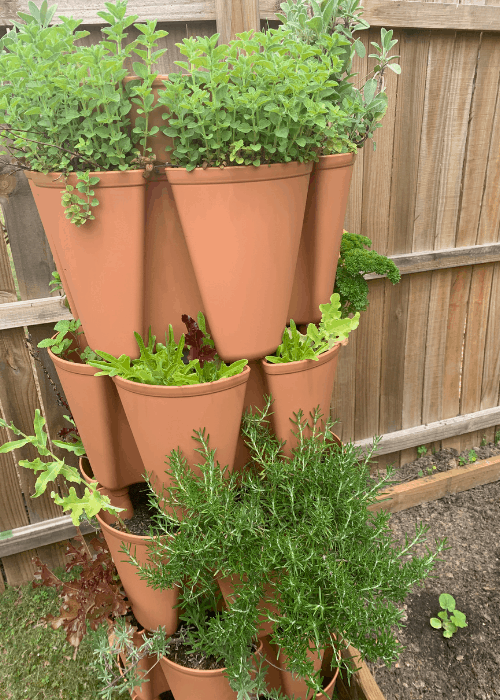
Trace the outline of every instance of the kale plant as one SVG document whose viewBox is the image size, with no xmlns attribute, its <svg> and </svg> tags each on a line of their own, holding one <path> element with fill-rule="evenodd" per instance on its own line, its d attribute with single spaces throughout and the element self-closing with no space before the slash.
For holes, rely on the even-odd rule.
<svg viewBox="0 0 500 700">
<path fill-rule="evenodd" d="M 368 306 L 368 283 L 364 278 L 364 274 L 373 273 L 387 276 L 393 285 L 400 281 L 400 273 L 396 265 L 388 258 L 379 254 L 375 251 L 366 249 L 371 247 L 372 242 L 369 238 L 344 231 L 342 238 L 334 288 L 334 292 L 339 295 L 341 304 L 342 316 L 344 318 L 352 314 L 366 310 Z"/>
<path fill-rule="evenodd" d="M 330 349 L 336 344 L 345 340 L 351 331 L 357 328 L 359 321 L 359 313 L 354 314 L 353 318 L 342 318 L 340 296 L 333 293 L 328 304 L 321 304 L 319 307 L 322 313 L 322 317 L 318 327 L 312 323 L 308 325 L 306 334 L 301 334 L 297 329 L 294 321 L 290 319 L 290 328 L 286 328 L 283 335 L 282 342 L 273 356 L 266 356 L 266 360 L 273 363 L 284 363 L 308 359 L 319 360 L 319 356 Z"/>
<path fill-rule="evenodd" d="M 331 45 L 328 53 L 297 41 L 284 31 L 270 29 L 265 33 L 244 32 L 227 45 L 216 46 L 219 36 L 187 38 L 177 45 L 188 61 L 175 62 L 188 73 L 174 73 L 159 94 L 159 103 L 170 110 L 164 117 L 170 121 L 162 131 L 174 139 L 171 163 L 189 170 L 199 167 L 279 163 L 316 160 L 321 153 L 338 153 L 356 150 L 347 136 L 347 117 L 331 98 L 338 84 L 330 77 L 340 68 L 341 60 L 336 54 L 343 51 L 340 39 L 325 38 Z"/>
<path fill-rule="evenodd" d="M 242 372 L 247 363 L 245 359 L 234 362 L 230 365 L 225 364 L 216 354 L 212 339 L 207 333 L 204 316 L 200 311 L 197 322 L 185 314 L 182 318 L 188 329 L 188 337 L 182 334 L 179 343 L 175 341 L 173 329 L 169 324 L 169 331 L 165 335 L 165 344 L 157 342 L 150 329 L 147 347 L 139 333 L 134 334 L 140 350 L 140 358 L 132 360 L 128 355 L 122 355 L 118 358 L 102 351 L 96 350 L 97 355 L 103 360 L 90 360 L 88 364 L 101 370 L 95 376 L 119 376 L 125 379 L 143 384 L 173 386 L 181 386 L 211 382 L 234 376 Z M 183 360 L 184 346 L 190 347 L 187 364 Z"/>
<path fill-rule="evenodd" d="M 102 30 L 104 37 L 98 44 L 83 47 L 77 43 L 90 32 L 77 30 L 82 21 L 59 16 L 59 24 L 51 25 L 56 9 L 44 0 L 39 8 L 30 0 L 28 4 L 29 13 L 19 13 L 20 18 L 0 41 L 0 136 L 9 139 L 7 147 L 11 156 L 20 167 L 45 173 L 58 172 L 65 176 L 74 171 L 78 176 L 75 194 L 72 184 L 62 193 L 68 219 L 79 226 L 95 218 L 92 209 L 99 204 L 92 187 L 99 183 L 99 177 L 90 177 L 90 172 L 132 169 L 143 166 L 153 158 L 146 146 L 147 137 L 156 133 L 157 127 L 149 128 L 148 115 L 153 105 L 152 84 L 155 77 L 152 66 L 165 51 L 156 49 L 158 41 L 168 33 L 156 30 L 156 23 L 136 24 L 137 16 L 126 16 L 127 0 L 104 3 L 107 9 L 97 14 L 109 25 Z M 122 81 L 127 74 L 126 62 L 136 53 L 144 61 L 132 63 L 140 79 L 125 88 Z M 133 103 L 137 103 L 140 116 L 132 133 L 128 116 Z M 136 40 L 124 46 L 128 27 L 133 24 L 140 34 Z"/>
<path fill-rule="evenodd" d="M 154 536 L 150 551 L 153 564 L 143 567 L 130 552 L 130 559 L 153 588 L 168 588 L 182 582 L 182 607 L 202 610 L 203 596 L 212 596 L 214 610 L 217 602 L 212 579 L 235 575 L 239 581 L 224 610 L 205 621 L 198 620 L 204 651 L 224 659 L 233 688 L 239 692 L 239 698 L 247 698 L 251 669 L 240 661 L 248 656 L 248 645 L 259 629 L 258 613 L 262 611 L 273 624 L 271 639 L 289 658 L 290 670 L 309 680 L 310 688 L 321 690 L 319 674 L 315 674 L 308 654 L 310 642 L 317 652 L 331 645 L 338 651 L 353 644 L 364 658 L 394 663 L 402 649 L 394 630 L 402 624 L 401 604 L 411 589 L 429 575 L 446 541 L 436 542 L 434 549 L 418 557 L 414 547 L 424 541 L 427 528 L 420 525 L 402 546 L 396 541 L 389 525 L 390 513 L 368 510 L 390 483 L 391 473 L 378 482 L 370 479 L 370 463 L 373 451 L 365 453 L 351 444 L 339 447 L 331 440 L 331 422 L 321 431 L 321 416 L 317 410 L 310 420 L 310 437 L 306 437 L 306 422 L 299 412 L 296 423 L 299 442 L 290 459 L 282 458 L 281 445 L 269 430 L 269 401 L 264 411 L 245 414 L 242 431 L 255 465 L 239 475 L 222 473 L 215 462 L 215 453 L 202 431 L 195 431 L 199 447 L 201 476 L 193 473 L 180 451 L 173 451 L 167 459 L 171 485 L 156 496 L 157 506 L 163 514 L 157 518 L 163 532 L 177 531 L 175 537 Z M 275 609 L 257 610 L 265 599 L 273 603 Z M 344 666 L 344 661 L 334 654 L 333 665 Z"/>
</svg>

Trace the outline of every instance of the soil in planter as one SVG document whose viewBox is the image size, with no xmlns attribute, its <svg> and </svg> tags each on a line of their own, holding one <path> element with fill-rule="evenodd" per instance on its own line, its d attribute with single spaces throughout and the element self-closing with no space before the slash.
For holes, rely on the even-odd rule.
<svg viewBox="0 0 500 700">
<path fill-rule="evenodd" d="M 132 484 L 129 488 L 129 495 L 134 511 L 133 518 L 125 519 L 124 522 L 129 532 L 134 535 L 143 536 L 149 536 L 151 527 L 157 526 L 154 516 L 158 514 L 158 511 L 150 505 L 149 500 L 151 493 L 150 489 L 146 483 L 140 483 Z M 122 529 L 118 522 L 111 525 L 120 531 Z"/>
<path fill-rule="evenodd" d="M 436 700 L 452 698 L 459 700 L 500 700 L 500 630 L 498 623 L 500 616 L 500 481 L 470 490 L 393 514 L 390 521 L 395 534 L 403 540 L 403 534 L 412 532 L 419 521 L 430 525 L 428 536 L 431 544 L 435 538 L 447 537 L 451 549 L 444 553 L 442 561 L 435 566 L 435 578 L 427 579 L 423 588 L 416 589 L 405 601 L 405 627 L 396 634 L 400 642 L 407 648 L 401 655 L 398 663 L 389 669 L 382 664 L 370 664 L 370 669 L 387 700 Z M 432 629 L 428 621 L 440 611 L 438 599 L 441 593 L 449 593 L 456 599 L 456 608 L 466 614 L 468 627 L 457 631 L 451 639 L 444 639 L 441 630 Z"/>
<path fill-rule="evenodd" d="M 458 451 L 452 448 L 445 448 L 433 454 L 430 451 L 413 461 L 398 468 L 394 476 L 396 483 L 400 483 L 409 481 L 419 478 L 421 471 L 424 477 L 435 473 L 447 471 L 468 464 L 473 463 L 469 457 L 471 450 L 466 450 L 459 454 Z M 500 443 L 496 443 L 492 442 L 487 445 L 473 448 L 473 451 L 476 455 L 476 461 L 487 459 L 500 454 Z M 386 470 L 380 470 L 379 474 L 384 474 Z"/>
<path fill-rule="evenodd" d="M 166 653 L 167 658 L 179 665 L 185 667 L 200 670 L 214 670 L 224 668 L 224 664 L 212 656 L 206 655 L 202 652 L 198 650 L 194 651 L 191 645 L 186 642 L 185 640 L 190 628 L 185 625 L 181 625 L 175 634 L 170 637 Z"/>
</svg>

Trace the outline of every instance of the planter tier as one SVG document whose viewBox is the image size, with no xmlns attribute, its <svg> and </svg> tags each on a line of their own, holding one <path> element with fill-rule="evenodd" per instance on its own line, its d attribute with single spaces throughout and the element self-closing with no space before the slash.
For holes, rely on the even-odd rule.
<svg viewBox="0 0 500 700">
<path fill-rule="evenodd" d="M 99 490 L 103 495 L 108 496 L 112 505 L 124 509 L 120 514 L 122 519 L 132 518 L 134 514 L 134 509 L 129 494 L 129 489 L 126 487 L 119 489 L 108 489 L 101 485 L 95 477 L 90 463 L 87 457 L 80 457 L 79 462 L 79 470 L 81 475 L 88 485 L 94 483 L 99 486 Z"/>
<path fill-rule="evenodd" d="M 223 467 L 228 466 L 230 472 L 233 468 L 236 447 L 240 426 L 246 385 L 250 371 L 247 366 L 239 375 L 212 382 L 187 386 L 157 386 L 141 384 L 118 377 L 113 378 L 146 471 L 152 473 L 153 483 L 160 493 L 162 484 L 169 485 L 170 480 L 165 473 L 167 456 L 173 449 L 180 449 L 194 472 L 201 473 L 195 466 L 202 457 L 194 450 L 200 445 L 194 438 L 194 430 L 206 429 L 206 435 L 210 437 L 209 447 L 216 450 L 215 460 Z"/>
<path fill-rule="evenodd" d="M 286 164 L 199 169 L 189 172 L 181 168 L 166 168 L 167 177 L 171 185 L 210 329 L 219 355 L 228 362 L 244 358 L 250 360 L 260 358 L 275 351 L 279 344 L 286 323 L 299 247 L 310 173 L 313 165 L 292 162 Z"/>
<path fill-rule="evenodd" d="M 338 259 L 339 255 L 354 160 L 354 153 L 323 156 L 314 165 L 310 180 L 301 239 L 290 305 L 287 319 L 293 319 L 297 324 L 318 323 L 321 319 L 320 304 L 328 303 L 334 287 Z"/>
<path fill-rule="evenodd" d="M 177 664 L 166 657 L 162 657 L 160 661 L 171 690 L 176 700 L 237 700 L 237 692 L 232 690 L 225 672 L 226 668 L 211 670 L 201 670 L 189 668 Z M 255 654 L 262 652 L 262 644 L 260 644 Z"/>
<path fill-rule="evenodd" d="M 49 355 L 55 367 L 97 481 L 105 488 L 112 491 L 120 489 L 143 480 L 145 469 L 113 381 L 107 376 L 96 377 L 97 368 L 77 362 L 69 362 L 54 354 L 49 350 Z"/>
<path fill-rule="evenodd" d="M 99 172 L 90 174 L 101 179 L 93 188 L 100 205 L 93 209 L 96 219 L 78 227 L 65 218 L 61 198 L 66 182 L 60 173 L 44 174 L 32 172 L 31 179 L 35 200 L 53 255 L 59 262 L 59 271 L 84 327 L 90 347 L 118 356 L 124 353 L 137 358 L 138 351 L 133 332 L 145 333 L 143 296 L 146 206 L 146 181 L 143 170 L 119 172 Z M 66 181 L 73 186 L 77 183 L 76 175 L 71 174 Z"/>
<path fill-rule="evenodd" d="M 139 536 L 119 531 L 110 525 L 114 520 L 110 514 L 102 511 L 97 517 L 100 526 L 121 580 L 124 589 L 130 602 L 132 610 L 138 622 L 147 630 L 154 631 L 160 626 L 165 627 L 166 636 L 170 636 L 176 631 L 178 624 L 178 611 L 176 607 L 178 600 L 179 589 L 155 590 L 147 585 L 146 581 L 142 580 L 137 569 L 128 559 L 127 555 L 122 550 L 122 544 L 130 545 L 130 551 L 142 565 L 151 563 L 148 550 L 148 544 L 152 539 L 147 536 Z"/>
<path fill-rule="evenodd" d="M 319 360 L 305 360 L 294 362 L 275 364 L 262 360 L 262 367 L 266 375 L 268 392 L 273 398 L 271 422 L 278 440 L 287 441 L 282 450 L 287 457 L 291 456 L 292 449 L 297 445 L 297 439 L 292 432 L 296 432 L 296 426 L 290 421 L 295 420 L 294 414 L 302 409 L 305 418 L 310 421 L 310 415 L 318 405 L 323 416 L 321 424 L 330 416 L 330 405 L 338 359 L 341 344 L 339 343 L 332 348 L 319 356 Z"/>
<path fill-rule="evenodd" d="M 198 312 L 204 309 L 184 237 L 171 187 L 167 180 L 166 176 L 163 172 L 160 176 L 153 173 L 147 186 L 146 197 L 147 218 L 146 223 L 146 248 L 145 259 L 146 269 L 144 295 L 146 327 L 151 326 L 153 333 L 160 342 L 164 342 L 166 330 L 171 323 L 177 342 L 186 329 L 180 317 L 185 313 L 196 319 Z"/>
</svg>

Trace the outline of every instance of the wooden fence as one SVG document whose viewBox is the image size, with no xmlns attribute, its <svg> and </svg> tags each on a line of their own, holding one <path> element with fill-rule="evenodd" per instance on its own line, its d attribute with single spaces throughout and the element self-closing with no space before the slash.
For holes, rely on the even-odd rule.
<svg viewBox="0 0 500 700">
<path fill-rule="evenodd" d="M 382 435 L 380 464 L 401 464 L 415 458 L 417 445 L 452 446 L 461 450 L 493 438 L 499 420 L 500 354 L 496 346 L 500 331 L 500 33 L 500 8 L 489 1 L 456 4 L 391 0 L 365 0 L 365 16 L 373 28 L 360 36 L 367 46 L 377 39 L 380 25 L 393 29 L 403 73 L 388 75 L 389 109 L 382 128 L 376 132 L 377 151 L 367 144 L 357 157 L 345 227 L 371 238 L 376 251 L 392 256 L 402 271 L 402 282 L 394 287 L 382 278 L 370 280 L 370 307 L 341 356 L 332 402 L 332 416 L 339 419 L 341 438 L 366 444 L 375 435 Z M 25 176 L 7 176 L 0 171 L 0 199 L 11 251 L 0 236 L 0 401 L 3 417 L 29 432 L 35 408 L 42 407 L 53 438 L 64 423 L 64 410 L 56 404 L 49 381 L 30 356 L 24 342 L 28 331 L 36 342 L 52 333 L 53 322 L 68 315 L 59 298 L 51 295 L 48 285 L 54 265 Z M 52 565 L 62 564 L 62 546 L 57 542 L 73 534 L 72 526 L 48 496 L 32 501 L 34 475 L 18 469 L 12 455 L 0 455 L 0 555 L 6 582 L 13 585 L 31 579 L 34 570 L 30 559 L 35 553 Z M 169 49 L 157 68 L 163 73 L 173 72 L 180 56 L 175 44 L 187 36 L 221 33 L 223 41 L 240 31 L 274 20 L 278 0 L 134 0 L 128 7 L 143 19 L 157 17 L 169 34 L 165 41 Z M 100 35 L 98 12 L 102 1 L 60 0 L 59 13 L 84 18 L 93 43 Z M 0 35 L 19 10 L 26 10 L 26 0 L 0 0 Z M 371 72 L 372 59 L 355 59 L 360 78 Z M 55 383 L 58 379 L 45 353 L 43 359 Z M 10 437 L 0 429 L 2 443 Z"/>
</svg>

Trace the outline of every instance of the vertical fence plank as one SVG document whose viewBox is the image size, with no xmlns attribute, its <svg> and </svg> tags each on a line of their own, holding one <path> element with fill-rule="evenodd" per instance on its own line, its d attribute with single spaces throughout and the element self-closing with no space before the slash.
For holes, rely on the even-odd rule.
<svg viewBox="0 0 500 700">
<path fill-rule="evenodd" d="M 219 43 L 226 44 L 239 33 L 250 30 L 260 31 L 260 5 L 259 0 L 215 0 L 217 31 L 220 35 Z"/>
</svg>

